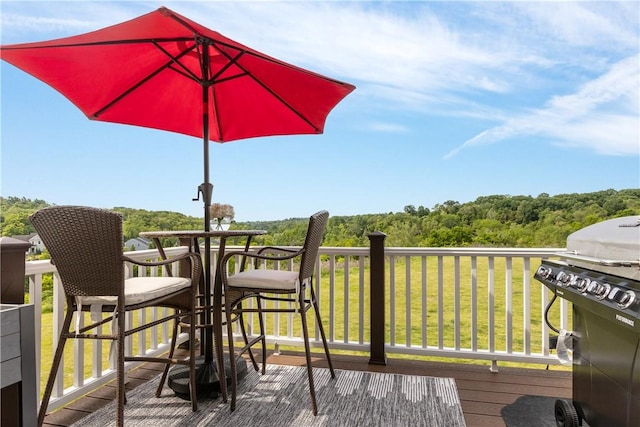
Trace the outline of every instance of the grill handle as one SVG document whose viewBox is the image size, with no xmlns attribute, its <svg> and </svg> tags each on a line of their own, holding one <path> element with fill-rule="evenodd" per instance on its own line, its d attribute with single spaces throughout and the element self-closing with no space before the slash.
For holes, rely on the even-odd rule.
<svg viewBox="0 0 640 427">
<path fill-rule="evenodd" d="M 640 267 L 640 260 L 632 261 L 634 260 L 614 260 L 604 259 L 592 257 L 581 255 L 574 251 L 575 252 L 559 252 L 555 254 L 567 259 L 584 262 L 592 264 L 610 267 Z"/>
</svg>

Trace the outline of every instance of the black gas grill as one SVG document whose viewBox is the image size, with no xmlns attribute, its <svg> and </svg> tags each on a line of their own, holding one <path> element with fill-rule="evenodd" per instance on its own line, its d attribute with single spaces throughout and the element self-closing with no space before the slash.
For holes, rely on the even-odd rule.
<svg viewBox="0 0 640 427">
<path fill-rule="evenodd" d="M 573 402 L 561 399 L 556 402 L 556 419 L 558 426 L 580 426 L 584 420 L 592 427 L 640 427 L 640 216 L 612 219 L 581 229 L 567 238 L 567 252 L 560 253 L 562 261 L 544 260 L 534 276 L 558 296 L 572 302 L 573 310 L 573 328 L 569 336 L 573 346 Z"/>
</svg>

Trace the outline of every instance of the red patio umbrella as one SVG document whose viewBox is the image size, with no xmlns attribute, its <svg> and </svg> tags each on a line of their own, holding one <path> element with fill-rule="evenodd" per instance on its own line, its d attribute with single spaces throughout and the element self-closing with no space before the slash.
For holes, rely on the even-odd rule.
<svg viewBox="0 0 640 427">
<path fill-rule="evenodd" d="M 186 18 L 166 8 L 162 8 L 126 22 L 85 34 L 49 41 L 0 46 L 0 54 L 3 59 L 55 88 L 77 106 L 90 119 L 159 129 L 204 138 L 204 182 L 198 189 L 205 203 L 205 227 L 209 227 L 209 212 L 211 185 L 209 181 L 208 144 L 210 140 L 222 143 L 245 138 L 275 135 L 306 134 L 322 134 L 327 114 L 346 96 L 355 89 L 353 85 L 335 80 L 289 64 L 249 48 Z"/>
<path fill-rule="evenodd" d="M 209 177 L 209 141 L 224 142 L 260 136 L 299 134 L 321 134 L 328 114 L 342 99 L 355 89 L 353 85 L 332 79 L 281 61 L 247 47 L 163 7 L 157 10 L 126 22 L 84 34 L 48 41 L 0 46 L 1 58 L 55 88 L 79 108 L 89 119 L 140 126 L 170 131 L 202 138 L 204 153 L 204 181 L 198 188 L 198 198 L 202 195 L 204 206 L 204 229 L 209 232 L 212 189 Z M 209 270 L 209 239 L 205 239 L 205 269 Z M 210 275 L 205 276 L 205 290 L 210 290 Z"/>
</svg>

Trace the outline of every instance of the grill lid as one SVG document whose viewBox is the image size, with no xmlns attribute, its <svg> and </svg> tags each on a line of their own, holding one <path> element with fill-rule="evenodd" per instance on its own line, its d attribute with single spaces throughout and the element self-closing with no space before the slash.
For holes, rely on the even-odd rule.
<svg viewBox="0 0 640 427">
<path fill-rule="evenodd" d="M 567 251 L 559 254 L 566 258 L 569 264 L 634 280 L 640 281 L 640 216 L 628 216 L 604 221 L 588 226 L 569 235 L 567 239 Z"/>
</svg>

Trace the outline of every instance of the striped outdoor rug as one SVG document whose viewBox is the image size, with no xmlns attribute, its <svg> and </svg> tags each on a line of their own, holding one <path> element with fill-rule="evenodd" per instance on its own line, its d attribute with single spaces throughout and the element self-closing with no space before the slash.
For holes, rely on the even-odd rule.
<svg viewBox="0 0 640 427">
<path fill-rule="evenodd" d="M 221 427 L 254 426 L 280 427 L 287 426 L 409 426 L 450 427 L 465 426 L 464 420 L 454 379 L 340 370 L 336 370 L 336 380 L 331 380 L 328 369 L 314 368 L 318 408 L 318 416 L 312 414 L 305 367 L 269 365 L 264 376 L 250 369 L 248 375 L 241 381 L 235 412 L 230 412 L 228 404 L 223 404 L 221 398 L 213 400 L 199 399 L 198 412 L 192 412 L 190 403 L 178 397 L 167 386 L 159 399 L 153 395 L 159 378 L 154 379 L 128 393 L 125 409 L 125 426 L 217 426 Z M 115 407 L 113 402 L 79 421 L 77 425 L 107 427 L 115 424 Z"/>
</svg>

